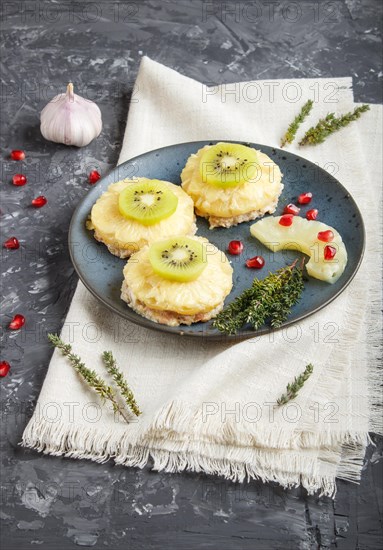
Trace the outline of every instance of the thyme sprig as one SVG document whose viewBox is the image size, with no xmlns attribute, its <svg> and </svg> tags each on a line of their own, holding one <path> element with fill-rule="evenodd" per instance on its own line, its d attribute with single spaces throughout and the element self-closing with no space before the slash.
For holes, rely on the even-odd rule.
<svg viewBox="0 0 383 550">
<path fill-rule="evenodd" d="M 110 386 L 93 370 L 88 368 L 82 361 L 80 357 L 72 352 L 72 346 L 69 344 L 65 344 L 56 334 L 48 334 L 48 338 L 51 343 L 62 352 L 63 355 L 68 358 L 73 367 L 85 382 L 99 395 L 104 402 L 109 401 L 112 405 L 114 412 L 121 414 L 125 421 L 129 423 L 129 419 L 122 407 L 119 404 L 114 389 Z M 110 354 L 113 361 L 114 362 L 112 354 Z M 111 352 L 103 352 L 107 354 Z M 106 366 L 106 362 L 104 358 L 105 364 Z"/>
<path fill-rule="evenodd" d="M 290 144 L 294 141 L 297 131 L 299 127 L 312 110 L 313 104 L 313 100 L 308 100 L 303 106 L 299 114 L 295 117 L 293 121 L 289 126 L 284 136 L 281 141 L 281 149 L 288 143 Z"/>
<path fill-rule="evenodd" d="M 287 385 L 286 389 L 286 393 L 281 396 L 277 401 L 277 403 L 279 406 L 283 405 L 296 398 L 299 391 L 303 386 L 312 373 L 314 368 L 312 364 L 308 364 L 303 373 L 297 377 L 294 378 L 294 382 Z"/>
<path fill-rule="evenodd" d="M 106 369 L 111 376 L 118 387 L 119 387 L 121 395 L 123 396 L 125 401 L 127 405 L 133 413 L 137 416 L 141 415 L 141 412 L 135 399 L 134 395 L 132 391 L 128 385 L 121 371 L 117 366 L 115 358 L 113 356 L 112 352 L 104 351 L 102 356 Z"/>
<path fill-rule="evenodd" d="M 362 106 L 355 108 L 353 112 L 349 112 L 337 118 L 334 113 L 330 113 L 324 118 L 319 120 L 316 126 L 309 129 L 299 143 L 300 146 L 311 145 L 315 145 L 324 142 L 327 137 L 356 120 L 365 112 L 370 109 L 369 105 L 363 104 Z"/>
<path fill-rule="evenodd" d="M 299 268 L 296 261 L 291 265 L 280 269 L 274 273 L 270 273 L 264 280 L 254 279 L 252 286 L 247 289 L 222 311 L 218 315 L 213 322 L 213 326 L 222 332 L 230 335 L 235 334 L 244 324 L 249 323 L 256 330 L 268 321 L 272 327 L 277 328 L 286 320 L 292 308 L 299 300 L 304 287 L 303 280 L 303 262 Z"/>
</svg>

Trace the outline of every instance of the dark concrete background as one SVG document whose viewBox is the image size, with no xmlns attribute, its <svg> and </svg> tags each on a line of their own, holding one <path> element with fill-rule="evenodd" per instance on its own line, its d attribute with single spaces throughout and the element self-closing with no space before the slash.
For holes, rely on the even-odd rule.
<svg viewBox="0 0 383 550">
<path fill-rule="evenodd" d="M 66 242 L 68 226 L 75 205 L 88 190 L 87 173 L 94 167 L 104 173 L 117 162 L 132 88 L 141 56 L 145 54 L 203 82 L 216 83 L 252 79 L 353 76 L 355 96 L 358 101 L 382 103 L 381 24 L 381 0 L 348 0 L 325 2 L 241 2 L 161 1 L 128 2 L 3 2 L 3 26 L 1 154 L 2 241 L 14 234 L 23 243 L 18 251 L 1 250 L 3 263 L 1 323 L 5 343 L 1 357 L 13 364 L 11 374 L 1 381 L 2 411 L 2 548 L 23 550 L 28 548 L 67 549 L 82 546 L 146 549 L 295 549 L 351 549 L 370 550 L 382 548 L 382 440 L 369 450 L 360 486 L 340 482 L 335 501 L 306 496 L 302 490 L 283 491 L 280 487 L 256 482 L 243 486 L 200 474 L 173 475 L 43 456 L 17 445 L 38 396 L 52 351 L 46 340 L 46 333 L 60 330 L 77 281 L 70 262 Z M 78 92 L 98 102 L 105 122 L 101 137 L 85 149 L 70 148 L 45 141 L 39 133 L 39 113 L 50 97 L 63 90 L 70 79 Z M 5 328 L 15 312 L 24 313 L 28 322 L 23 330 L 12 334 Z M 27 160 L 17 166 L 6 158 L 13 147 L 27 151 Z M 16 188 L 9 183 L 16 170 L 29 176 L 28 186 Z M 36 211 L 29 206 L 32 197 L 44 193 L 49 201 L 47 207 Z"/>
</svg>

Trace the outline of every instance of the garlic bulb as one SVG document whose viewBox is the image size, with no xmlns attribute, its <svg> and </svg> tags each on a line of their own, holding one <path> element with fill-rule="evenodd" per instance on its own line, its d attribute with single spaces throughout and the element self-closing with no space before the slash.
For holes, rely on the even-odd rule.
<svg viewBox="0 0 383 550">
<path fill-rule="evenodd" d="M 47 140 L 68 145 L 74 145 L 80 147 L 87 145 L 101 133 L 102 127 L 101 112 L 97 105 L 93 102 L 75 94 L 73 90 L 73 84 L 69 83 L 67 87 L 67 91 L 54 97 L 45 107 L 41 113 L 41 125 L 40 129 L 43 136 Z"/>
</svg>

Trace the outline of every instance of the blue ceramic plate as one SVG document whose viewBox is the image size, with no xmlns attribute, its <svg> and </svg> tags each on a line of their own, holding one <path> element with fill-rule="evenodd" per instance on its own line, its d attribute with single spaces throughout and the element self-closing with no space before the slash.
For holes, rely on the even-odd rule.
<svg viewBox="0 0 383 550">
<path fill-rule="evenodd" d="M 111 255 L 103 244 L 97 243 L 85 225 L 93 204 L 112 182 L 137 176 L 166 180 L 180 185 L 180 174 L 189 156 L 205 145 L 217 142 L 191 142 L 168 147 L 149 152 L 117 167 L 88 192 L 77 208 L 72 219 L 69 232 L 69 246 L 73 264 L 81 280 L 90 292 L 112 311 L 136 324 L 169 333 L 214 339 L 222 339 L 222 334 L 212 327 L 211 323 L 197 323 L 191 326 L 171 327 L 155 323 L 142 317 L 129 308 L 120 298 L 123 268 L 126 261 Z M 301 300 L 293 309 L 283 327 L 296 323 L 327 305 L 345 289 L 357 271 L 363 256 L 365 237 L 364 225 L 361 214 L 354 200 L 347 191 L 330 173 L 307 160 L 294 154 L 264 145 L 244 143 L 267 154 L 280 168 L 283 174 L 284 190 L 275 214 L 280 216 L 285 205 L 295 201 L 299 193 L 311 191 L 314 197 L 312 203 L 302 208 L 301 214 L 314 207 L 319 210 L 319 219 L 337 229 L 342 236 L 348 252 L 348 262 L 345 271 L 338 281 L 332 285 L 309 277 Z M 250 286 L 254 277 L 265 277 L 268 273 L 291 263 L 300 254 L 294 251 L 273 253 L 250 235 L 249 227 L 253 222 L 243 223 L 235 227 L 210 230 L 205 219 L 197 218 L 198 234 L 207 238 L 222 250 L 226 250 L 229 241 L 239 239 L 244 243 L 245 251 L 241 256 L 230 256 L 234 270 L 234 286 L 225 303 L 229 303 L 245 289 Z M 246 268 L 245 259 L 260 254 L 266 259 L 266 267 L 259 271 Z M 256 332 L 247 326 L 236 336 L 223 338 L 242 338 L 270 332 L 272 328 L 265 326 Z"/>
</svg>

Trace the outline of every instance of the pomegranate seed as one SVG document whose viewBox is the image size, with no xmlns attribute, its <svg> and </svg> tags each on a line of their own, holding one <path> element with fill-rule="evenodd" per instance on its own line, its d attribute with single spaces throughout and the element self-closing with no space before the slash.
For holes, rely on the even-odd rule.
<svg viewBox="0 0 383 550">
<path fill-rule="evenodd" d="M 42 195 L 32 200 L 31 204 L 36 208 L 40 208 L 47 204 L 47 200 L 45 196 Z"/>
<path fill-rule="evenodd" d="M 244 248 L 243 244 L 241 241 L 237 240 L 232 240 L 234 241 L 230 241 L 228 247 L 228 252 L 233 255 L 238 255 L 242 253 Z"/>
<path fill-rule="evenodd" d="M 294 215 L 290 214 L 285 214 L 280 217 L 279 224 L 283 226 L 291 226 L 293 222 Z"/>
<path fill-rule="evenodd" d="M 20 314 L 16 314 L 10 323 L 9 322 L 8 328 L 12 330 L 19 330 L 25 323 L 25 318 L 24 316 Z"/>
<path fill-rule="evenodd" d="M 307 210 L 306 216 L 307 220 L 315 220 L 317 218 L 318 214 L 318 210 L 316 209 L 312 209 L 308 211 Z"/>
<path fill-rule="evenodd" d="M 319 232 L 317 236 L 318 240 L 325 242 L 329 242 L 333 241 L 334 237 L 334 235 L 332 231 L 331 230 L 327 230 L 325 231 Z"/>
<path fill-rule="evenodd" d="M 8 373 L 10 369 L 10 364 L 6 361 L 0 361 L 0 377 L 5 377 Z"/>
<path fill-rule="evenodd" d="M 263 268 L 265 264 L 265 261 L 263 257 L 261 256 L 256 256 L 252 258 L 246 260 L 246 265 L 248 268 L 252 268 L 259 269 Z"/>
<path fill-rule="evenodd" d="M 23 186 L 27 183 L 27 179 L 25 175 L 21 174 L 15 174 L 12 179 L 13 185 L 18 186 Z"/>
<path fill-rule="evenodd" d="M 335 247 L 328 245 L 324 247 L 324 259 L 327 260 L 332 260 L 335 256 L 337 252 L 337 250 Z"/>
<path fill-rule="evenodd" d="M 20 245 L 18 239 L 15 237 L 11 237 L 3 243 L 3 246 L 8 249 L 18 249 Z"/>
<path fill-rule="evenodd" d="M 299 208 L 295 205 L 291 203 L 287 205 L 286 205 L 283 212 L 285 214 L 298 215 L 300 211 L 300 208 Z"/>
<path fill-rule="evenodd" d="M 306 192 L 308 193 L 303 193 L 298 196 L 298 203 L 301 204 L 307 204 L 311 202 L 312 198 L 312 193 L 310 192 Z"/>
<path fill-rule="evenodd" d="M 25 152 L 21 150 L 12 150 L 10 154 L 10 158 L 13 160 L 17 161 L 24 160 L 26 155 L 25 156 Z"/>
<path fill-rule="evenodd" d="M 90 172 L 88 177 L 90 185 L 91 184 L 95 184 L 101 177 L 100 173 L 98 171 L 94 170 Z"/>
</svg>

